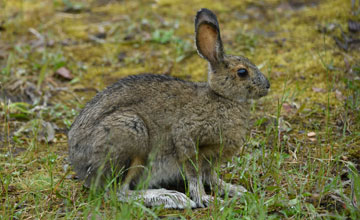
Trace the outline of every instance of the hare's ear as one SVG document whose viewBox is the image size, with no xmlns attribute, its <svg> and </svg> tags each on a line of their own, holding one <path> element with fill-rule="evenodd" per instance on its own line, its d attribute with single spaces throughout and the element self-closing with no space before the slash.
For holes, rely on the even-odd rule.
<svg viewBox="0 0 360 220">
<path fill-rule="evenodd" d="M 216 15 L 211 11 L 207 9 L 203 8 L 197 12 L 195 20 L 195 39 L 198 52 L 200 56 L 208 60 L 211 64 L 215 64 L 222 61 L 224 55 L 222 43 L 220 35 L 220 30 Z"/>
</svg>

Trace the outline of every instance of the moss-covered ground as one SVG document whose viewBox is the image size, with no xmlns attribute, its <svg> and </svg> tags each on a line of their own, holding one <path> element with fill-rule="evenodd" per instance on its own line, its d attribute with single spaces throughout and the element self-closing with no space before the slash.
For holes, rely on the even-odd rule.
<svg viewBox="0 0 360 220">
<path fill-rule="evenodd" d="M 176 0 L 137 1 L 93 0 L 1 0 L 0 5 L 0 213 L 0 219 L 50 219 L 54 218 L 121 219 L 151 219 L 155 218 L 182 219 L 360 219 L 360 179 L 358 171 L 360 167 L 360 29 L 360 2 L 349 0 L 268 0 L 217 1 L 199 0 L 189 2 Z M 271 81 L 271 90 L 269 95 L 252 103 L 253 126 L 243 152 L 221 167 L 220 173 L 228 181 L 242 184 L 250 191 L 241 198 L 225 198 L 225 203 L 216 203 L 207 208 L 191 210 L 165 210 L 160 207 L 147 209 L 140 202 L 120 203 L 114 198 L 105 198 L 102 193 L 84 189 L 81 182 L 77 180 L 67 160 L 67 130 L 85 103 L 98 92 L 124 76 L 149 72 L 170 75 L 193 81 L 206 81 L 206 62 L 197 55 L 194 45 L 193 21 L 197 10 L 204 7 L 211 9 L 217 14 L 220 24 L 226 53 L 243 55 L 252 60 Z"/>
</svg>

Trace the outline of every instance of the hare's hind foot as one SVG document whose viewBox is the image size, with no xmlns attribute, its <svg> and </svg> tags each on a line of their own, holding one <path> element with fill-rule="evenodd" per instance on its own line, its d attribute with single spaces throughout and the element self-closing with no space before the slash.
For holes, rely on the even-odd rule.
<svg viewBox="0 0 360 220">
<path fill-rule="evenodd" d="M 145 206 L 150 207 L 158 206 L 162 206 L 167 209 L 176 209 L 195 208 L 197 207 L 196 203 L 189 198 L 183 193 L 176 191 L 172 190 L 160 189 L 146 189 L 148 190 L 143 190 L 135 191 L 131 190 L 123 191 L 124 190 L 117 192 L 118 200 L 122 202 L 128 202 L 132 200 L 139 201 L 143 201 Z"/>
</svg>

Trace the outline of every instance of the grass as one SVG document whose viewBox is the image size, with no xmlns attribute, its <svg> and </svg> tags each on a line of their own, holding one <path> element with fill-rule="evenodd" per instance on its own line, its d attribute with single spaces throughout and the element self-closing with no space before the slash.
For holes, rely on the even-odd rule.
<svg viewBox="0 0 360 220">
<path fill-rule="evenodd" d="M 279 0 L 247 1 L 223 1 L 211 4 L 207 0 L 186 4 L 181 1 L 133 1 L 121 2 L 100 0 L 84 1 L 36 0 L 32 1 L 14 0 L 0 3 L 5 10 L 0 15 L 0 121 L 1 128 L 0 137 L 0 219 L 52 219 L 56 218 L 123 219 L 305 219 L 360 219 L 360 178 L 359 174 L 360 148 L 360 62 L 359 47 L 345 51 L 337 46 L 333 37 L 341 38 L 341 27 L 346 35 L 356 37 L 347 31 L 347 20 L 360 21 L 359 15 L 351 12 L 351 0 L 298 1 L 298 6 L 291 5 L 292 1 Z M 74 173 L 67 160 L 67 130 L 84 104 L 100 90 L 126 75 L 150 72 L 167 74 L 193 81 L 205 81 L 207 65 L 196 53 L 193 43 L 193 16 L 201 7 L 208 7 L 214 10 L 219 18 L 225 50 L 230 54 L 240 54 L 248 57 L 256 63 L 270 80 L 272 93 L 252 104 L 253 125 L 246 145 L 239 154 L 230 161 L 217 166 L 216 170 L 226 181 L 245 186 L 249 192 L 240 198 L 224 198 L 224 204 L 216 203 L 205 209 L 167 210 L 160 207 L 146 208 L 140 201 L 118 202 L 114 190 L 108 193 L 84 189 L 81 182 L 75 179 Z M 61 67 L 67 68 L 74 77 L 71 81 L 54 74 Z"/>
</svg>

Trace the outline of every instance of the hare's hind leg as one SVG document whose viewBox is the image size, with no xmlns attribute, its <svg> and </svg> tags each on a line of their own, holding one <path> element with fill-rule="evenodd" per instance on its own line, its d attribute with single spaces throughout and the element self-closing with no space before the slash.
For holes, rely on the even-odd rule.
<svg viewBox="0 0 360 220">
<path fill-rule="evenodd" d="M 116 178 L 126 182 L 128 184 L 130 184 L 129 179 L 134 180 L 141 177 L 141 173 L 143 170 L 147 155 L 149 151 L 148 140 L 148 133 L 145 124 L 141 118 L 132 112 L 115 112 L 103 118 L 94 128 L 93 131 L 85 140 L 89 146 L 86 152 L 86 157 L 82 156 L 80 163 L 75 156 L 72 158 L 75 165 L 79 164 L 85 167 L 90 167 L 85 177 L 85 185 L 93 184 L 94 180 L 101 179 L 97 185 L 104 186 L 106 179 L 111 179 Z M 127 173 L 133 175 L 126 179 L 124 178 Z M 80 151 L 75 155 L 85 155 L 85 154 Z M 132 165 L 134 166 L 130 169 Z"/>
</svg>

